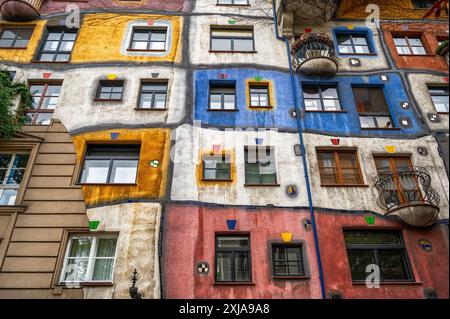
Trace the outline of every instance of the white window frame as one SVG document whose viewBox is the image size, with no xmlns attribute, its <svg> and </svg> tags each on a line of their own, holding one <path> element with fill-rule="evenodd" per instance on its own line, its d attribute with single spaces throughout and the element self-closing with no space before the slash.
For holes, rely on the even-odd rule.
<svg viewBox="0 0 450 319">
<path fill-rule="evenodd" d="M 24 174 L 23 179 L 25 176 L 25 174 L 27 170 L 30 159 L 30 153 L 28 152 L 16 152 L 12 151 L 10 152 L 6 151 L 8 152 L 0 152 L 2 154 L 11 154 L 12 156 L 10 162 L 6 171 L 5 179 L 4 181 L 0 181 L 0 198 L 2 197 L 4 190 L 12 189 L 17 191 L 16 196 L 15 202 L 12 206 L 16 204 L 17 202 L 17 196 L 19 193 L 21 184 L 6 184 L 8 178 L 10 173 L 13 168 L 13 164 L 16 156 L 19 155 L 29 155 L 28 161 L 26 167 L 22 168 L 22 167 L 15 169 L 22 169 L 24 170 Z"/>
<path fill-rule="evenodd" d="M 88 233 L 84 234 L 82 233 L 78 234 L 74 233 L 70 234 L 66 245 L 66 249 L 64 257 L 63 265 L 59 280 L 60 284 L 73 283 L 87 283 L 85 282 L 94 283 L 109 283 L 114 281 L 114 275 L 117 256 L 119 234 L 92 234 Z M 68 262 L 68 257 L 70 249 L 73 239 L 80 238 L 84 238 L 86 237 L 91 237 L 92 239 L 91 247 L 88 259 L 88 265 L 86 275 L 86 280 L 82 281 L 65 281 L 64 278 L 66 273 Z M 112 257 L 95 257 L 97 252 L 97 247 L 98 239 L 116 239 L 116 248 L 114 252 L 114 258 L 112 270 L 111 279 L 109 280 L 92 280 L 92 277 L 96 258 L 97 259 L 109 259 Z"/>
</svg>

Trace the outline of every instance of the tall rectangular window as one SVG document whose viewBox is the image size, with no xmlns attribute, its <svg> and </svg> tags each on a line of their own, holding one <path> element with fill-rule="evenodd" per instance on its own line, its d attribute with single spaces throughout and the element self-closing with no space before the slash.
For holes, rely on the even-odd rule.
<svg viewBox="0 0 450 319">
<path fill-rule="evenodd" d="M 46 36 L 38 56 L 38 60 L 44 62 L 68 62 L 70 58 L 77 34 L 77 30 L 69 29 L 48 29 Z"/>
<path fill-rule="evenodd" d="M 223 82 L 211 82 L 209 89 L 209 110 L 236 110 L 236 91 L 235 82 L 229 81 Z"/>
<path fill-rule="evenodd" d="M 29 158 L 29 154 L 23 153 L 0 153 L 0 205 L 15 205 L 16 201 L 17 194 L 19 190 L 23 177 L 24 177 Z"/>
<path fill-rule="evenodd" d="M 142 81 L 140 90 L 139 99 L 139 109 L 166 109 L 167 88 L 168 86 L 167 81 L 163 82 Z"/>
<path fill-rule="evenodd" d="M 250 106 L 253 107 L 270 107 L 269 89 L 269 85 L 267 84 L 250 84 L 249 88 L 250 98 Z"/>
<path fill-rule="evenodd" d="M 216 244 L 215 259 L 216 267 L 215 278 L 216 282 L 251 282 L 251 268 L 250 245 L 250 236 L 223 236 L 216 236 Z"/>
<path fill-rule="evenodd" d="M 273 244 L 272 247 L 273 273 L 274 277 L 280 277 L 305 276 L 305 269 L 303 257 L 303 245 L 299 244 Z"/>
<path fill-rule="evenodd" d="M 60 282 L 111 282 L 113 279 L 113 273 L 116 255 L 117 241 L 117 235 L 87 235 L 81 234 L 70 236 L 68 243 L 62 272 Z"/>
<path fill-rule="evenodd" d="M 354 150 L 317 150 L 317 152 L 321 184 L 325 186 L 342 186 L 349 185 L 351 186 L 364 185 L 362 176 L 356 151 Z"/>
<path fill-rule="evenodd" d="M 438 113 L 449 113 L 449 89 L 448 87 L 436 86 L 428 86 L 429 93 L 433 101 L 435 108 Z"/>
<path fill-rule="evenodd" d="M 121 101 L 123 96 L 124 85 L 124 81 L 122 80 L 101 80 L 99 83 L 96 94 L 95 100 L 100 101 Z"/>
<path fill-rule="evenodd" d="M 132 33 L 132 37 L 129 49 L 131 50 L 144 51 L 165 51 L 166 47 L 167 28 L 155 27 L 147 28 L 138 27 L 134 27 Z"/>
<path fill-rule="evenodd" d="M 260 147 L 250 146 L 245 148 L 245 181 L 247 185 L 277 185 L 277 178 L 274 148 L 270 147 Z"/>
<path fill-rule="evenodd" d="M 337 38 L 339 53 L 344 54 L 369 54 L 373 52 L 369 44 L 368 35 L 364 33 L 349 33 L 337 32 Z"/>
<path fill-rule="evenodd" d="M 7 27 L 3 28 L 0 28 L 0 48 L 25 48 L 27 47 L 33 33 L 34 28 L 24 27 Z"/>
<path fill-rule="evenodd" d="M 61 87 L 61 83 L 51 83 L 43 82 L 41 83 L 37 82 L 35 83 L 31 83 L 29 89 L 32 96 L 33 101 L 33 108 L 26 111 L 26 113 L 29 117 L 29 124 L 38 125 L 48 125 L 51 123 L 51 119 L 59 98 Z"/>
<path fill-rule="evenodd" d="M 394 43 L 397 50 L 398 54 L 403 55 L 425 55 L 428 53 L 427 52 L 424 46 L 420 37 L 416 36 L 395 36 L 394 39 Z"/>
<path fill-rule="evenodd" d="M 337 111 L 341 110 L 340 100 L 336 86 L 332 86 L 326 85 L 319 86 L 305 85 L 303 88 L 303 95 L 305 107 L 306 111 Z"/>
<path fill-rule="evenodd" d="M 210 50 L 220 52 L 251 52 L 255 51 L 254 42 L 254 37 L 253 28 L 227 28 L 211 27 L 211 45 Z"/>
<path fill-rule="evenodd" d="M 359 114 L 360 123 L 362 128 L 376 128 L 385 129 L 394 127 L 389 108 L 383 89 L 378 87 L 353 87 L 353 92 L 355 99 L 357 110 Z"/>
<path fill-rule="evenodd" d="M 98 145 L 92 144 L 87 147 L 81 179 L 81 183 L 90 184 L 134 184 L 136 180 L 139 161 L 140 149 L 140 145 Z"/>
<path fill-rule="evenodd" d="M 231 161 L 230 156 L 226 155 L 203 155 L 203 180 L 231 180 Z"/>
<path fill-rule="evenodd" d="M 365 268 L 370 265 L 377 265 L 380 270 L 380 282 L 399 281 L 414 281 L 405 245 L 401 233 L 395 231 L 373 230 L 345 230 L 344 235 L 347 248 L 347 252 L 353 281 L 365 281 L 368 275 Z"/>
</svg>

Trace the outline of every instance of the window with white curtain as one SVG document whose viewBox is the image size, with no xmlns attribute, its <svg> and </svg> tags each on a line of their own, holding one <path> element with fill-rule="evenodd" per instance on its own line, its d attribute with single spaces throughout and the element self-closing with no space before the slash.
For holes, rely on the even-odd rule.
<svg viewBox="0 0 450 319">
<path fill-rule="evenodd" d="M 64 283 L 73 282 L 111 282 L 113 278 L 113 273 L 117 247 L 117 234 L 103 234 L 99 235 L 83 234 L 73 234 L 69 239 L 65 256 L 64 265 L 61 274 L 60 282 Z"/>
</svg>

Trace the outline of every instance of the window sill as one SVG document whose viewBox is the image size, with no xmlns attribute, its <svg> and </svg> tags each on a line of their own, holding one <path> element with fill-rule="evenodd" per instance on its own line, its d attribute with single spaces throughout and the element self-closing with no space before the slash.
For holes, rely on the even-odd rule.
<svg viewBox="0 0 450 319">
<path fill-rule="evenodd" d="M 248 108 L 254 110 L 270 110 L 274 109 L 274 106 L 253 106 L 249 105 Z"/>
<path fill-rule="evenodd" d="M 81 287 L 110 287 L 114 285 L 113 282 L 88 282 L 72 283 L 68 282 L 67 284 L 63 283 L 60 283 L 55 286 L 63 287 L 63 288 L 68 286 L 66 285 L 71 285 L 71 287 L 78 285 Z"/>
<path fill-rule="evenodd" d="M 420 282 L 398 281 L 396 282 L 380 282 L 380 285 L 424 285 Z M 352 285 L 357 286 L 365 286 L 367 282 L 363 281 L 363 282 L 358 281 L 354 281 L 353 280 Z"/>
<path fill-rule="evenodd" d="M 442 115 L 449 115 L 449 112 L 437 112 L 437 114 Z"/>
<path fill-rule="evenodd" d="M 240 110 L 236 109 L 212 109 L 208 108 L 207 111 L 210 112 L 237 112 Z"/>
<path fill-rule="evenodd" d="M 139 184 L 135 183 L 77 183 L 74 185 L 87 186 L 136 186 Z"/>
<path fill-rule="evenodd" d="M 213 286 L 242 286 L 246 285 L 249 286 L 253 286 L 256 284 L 253 282 L 214 282 Z"/>
<path fill-rule="evenodd" d="M 305 113 L 348 113 L 348 111 L 346 110 L 305 110 Z"/>
<path fill-rule="evenodd" d="M 251 4 L 216 4 L 216 6 L 221 7 L 221 6 L 226 7 L 251 7 Z"/>
<path fill-rule="evenodd" d="M 26 211 L 27 206 L 19 205 L 0 205 L 0 213 L 4 213 L 6 212 L 8 213 L 13 212 L 22 213 Z"/>
<path fill-rule="evenodd" d="M 247 53 L 254 54 L 259 52 L 256 51 L 223 51 L 209 50 L 209 53 Z"/>
<path fill-rule="evenodd" d="M 102 99 L 94 98 L 94 100 L 92 101 L 97 102 L 122 102 L 122 99 Z"/>
<path fill-rule="evenodd" d="M 362 184 L 341 184 L 321 184 L 321 187 L 353 187 L 358 188 L 356 187 L 364 188 L 368 188 L 369 186 L 370 185 Z"/>
<path fill-rule="evenodd" d="M 412 55 L 406 54 L 398 54 L 399 57 L 429 57 L 427 58 L 432 57 L 436 57 L 436 55 L 434 54 L 418 55 L 410 54 Z"/>
<path fill-rule="evenodd" d="M 12 49 L 25 50 L 28 48 L 26 47 L 1 47 L 0 45 L 0 49 Z"/>
<path fill-rule="evenodd" d="M 308 280 L 311 278 L 307 276 L 273 276 L 272 278 L 275 280 Z"/>
<path fill-rule="evenodd" d="M 280 184 L 244 184 L 244 187 L 280 187 Z"/>
<path fill-rule="evenodd" d="M 135 108 L 136 111 L 166 111 L 169 109 L 167 108 Z"/>
<path fill-rule="evenodd" d="M 373 128 L 362 128 L 360 129 L 369 131 L 378 130 L 383 130 L 394 131 L 398 131 L 402 129 L 398 127 L 392 128 L 381 128 L 375 127 Z"/>
<path fill-rule="evenodd" d="M 204 182 L 208 183 L 221 182 L 233 182 L 233 179 L 206 179 L 202 178 L 201 181 Z"/>
<path fill-rule="evenodd" d="M 154 52 L 157 53 L 166 52 L 165 48 L 164 50 L 151 50 L 135 49 L 127 49 L 128 52 L 137 52 L 150 53 Z"/>
<path fill-rule="evenodd" d="M 50 61 L 46 61 L 32 60 L 31 63 L 48 64 L 68 64 L 71 62 L 69 61 L 53 61 L 55 62 Z"/>
<path fill-rule="evenodd" d="M 339 51 L 339 55 L 342 56 L 348 57 L 351 56 L 376 56 L 379 54 L 375 53 L 340 53 Z"/>
</svg>

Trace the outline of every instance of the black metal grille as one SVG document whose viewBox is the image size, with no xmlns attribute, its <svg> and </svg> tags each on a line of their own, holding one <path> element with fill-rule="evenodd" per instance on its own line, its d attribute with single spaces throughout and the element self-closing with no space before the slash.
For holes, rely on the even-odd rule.
<svg viewBox="0 0 450 319">
<path fill-rule="evenodd" d="M 389 169 L 379 171 L 379 174 L 375 181 L 374 185 L 378 190 L 380 194 L 378 201 L 379 206 L 388 212 L 397 208 L 404 206 L 423 204 L 430 204 L 435 206 L 439 206 L 440 200 L 440 196 L 437 191 L 432 188 L 431 183 L 431 177 L 428 171 L 422 167 L 414 167 L 414 168 L 400 171 L 394 174 L 391 173 Z"/>
</svg>

